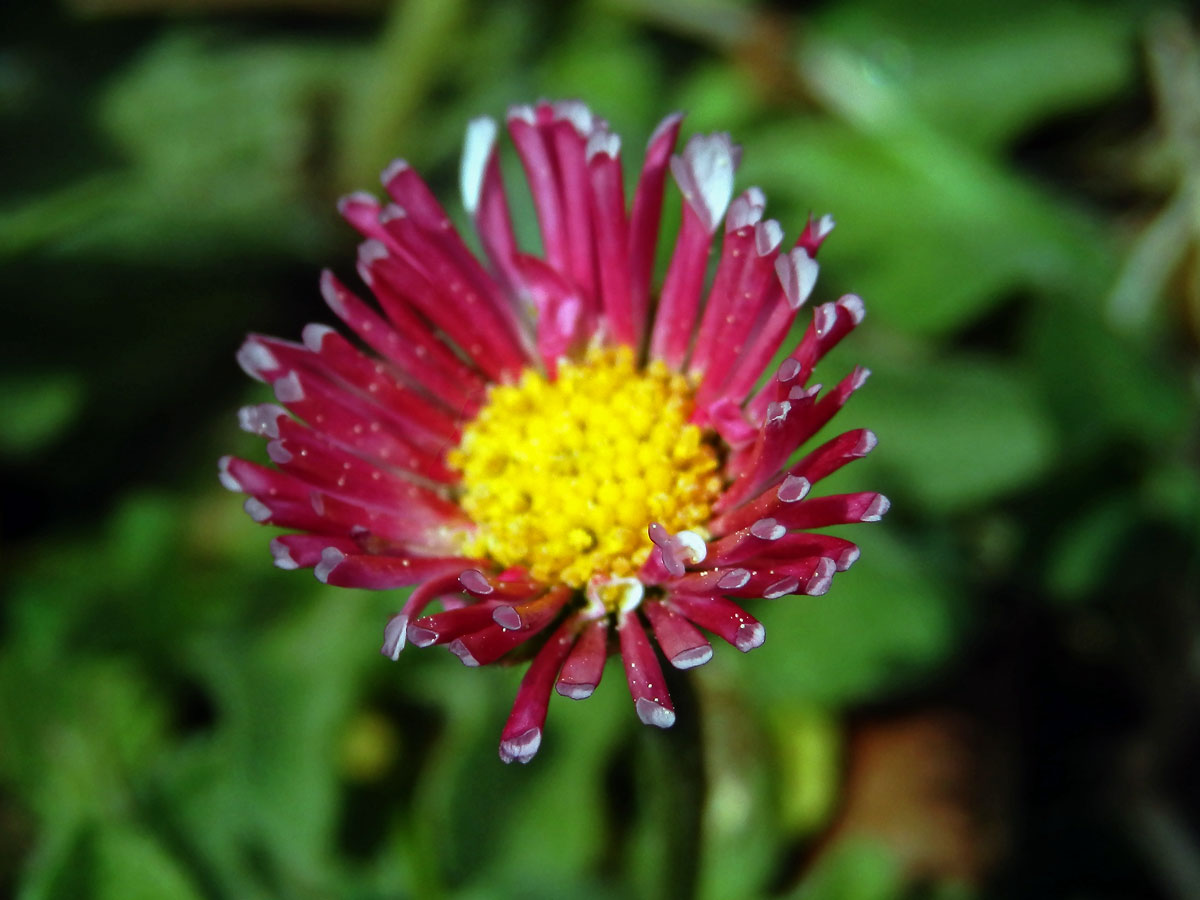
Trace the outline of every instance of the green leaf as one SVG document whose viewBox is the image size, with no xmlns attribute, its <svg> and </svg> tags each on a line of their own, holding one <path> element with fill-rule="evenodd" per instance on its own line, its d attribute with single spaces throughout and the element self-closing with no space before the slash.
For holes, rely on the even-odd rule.
<svg viewBox="0 0 1200 900">
<path fill-rule="evenodd" d="M 893 852 L 880 844 L 862 839 L 854 839 L 837 843 L 826 853 L 813 871 L 790 896 L 794 900 L 900 900 L 905 894 L 905 887 L 899 863 Z"/>
<path fill-rule="evenodd" d="M 1027 2 L 979 2 L 967 6 L 947 0 L 912 7 L 861 0 L 830 5 L 815 23 L 822 36 L 839 40 L 859 51 L 874 80 L 891 81 L 910 95 L 917 113 L 940 129 L 975 144 L 996 147 L 1052 114 L 1096 103 L 1120 89 L 1130 77 L 1134 56 L 1128 51 L 1138 23 L 1132 8 Z"/>
<path fill-rule="evenodd" d="M 958 633 L 957 598 L 934 562 L 905 545 L 885 525 L 844 529 L 843 536 L 851 537 L 862 547 L 862 558 L 847 572 L 836 575 L 830 593 L 820 597 L 792 596 L 750 605 L 750 610 L 765 626 L 767 639 L 763 647 L 742 658 L 728 652 L 718 653 L 710 666 L 725 677 L 744 682 L 749 693 L 763 706 L 803 701 L 837 705 L 872 697 L 905 686 L 946 658 Z"/>
<path fill-rule="evenodd" d="M 1054 462 L 1057 450 L 1054 434 L 1033 385 L 1010 366 L 977 357 L 958 356 L 925 362 L 880 361 L 867 385 L 854 396 L 839 420 L 838 428 L 869 427 L 878 435 L 879 447 L 864 460 L 845 470 L 820 491 L 861 490 L 870 487 L 895 492 L 894 499 L 931 513 L 946 514 L 995 499 L 1033 482 Z M 819 376 L 829 378 L 840 369 L 827 363 Z"/>
<path fill-rule="evenodd" d="M 0 455 L 12 458 L 28 457 L 49 446 L 71 426 L 82 411 L 86 393 L 79 377 L 74 373 L 67 371 L 37 376 L 9 376 L 0 380 Z"/>
<path fill-rule="evenodd" d="M 97 900 L 199 900 L 202 896 L 179 866 L 150 835 L 133 828 L 108 826 L 97 831 L 93 852 L 94 866 L 93 880 L 88 893 Z"/>
<path fill-rule="evenodd" d="M 40 196 L 21 208 L 0 212 L 0 252 L 17 252 L 44 244 L 66 253 L 102 252 L 106 257 L 143 262 L 168 255 L 173 259 L 208 258 L 242 245 L 295 251 L 315 246 L 322 233 L 323 219 L 316 219 L 309 161 L 324 137 L 326 105 L 342 91 L 361 63 L 361 52 L 335 45 L 217 41 L 212 32 L 180 28 L 155 41 L 106 88 L 97 111 L 102 127 L 128 161 L 122 170 Z"/>
</svg>

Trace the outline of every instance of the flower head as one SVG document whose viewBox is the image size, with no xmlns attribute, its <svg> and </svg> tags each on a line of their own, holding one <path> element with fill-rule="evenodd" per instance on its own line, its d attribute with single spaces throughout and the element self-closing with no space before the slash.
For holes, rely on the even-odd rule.
<svg viewBox="0 0 1200 900">
<path fill-rule="evenodd" d="M 809 497 L 815 483 L 873 448 L 876 438 L 867 430 L 849 431 L 799 453 L 868 377 L 860 367 L 827 390 L 809 381 L 816 363 L 863 319 L 863 303 L 853 295 L 816 307 L 799 341 L 783 346 L 817 277 L 816 254 L 834 224 L 829 217 L 809 221 L 790 249 L 757 187 L 732 197 L 740 149 L 726 134 L 693 137 L 672 156 L 682 119 L 670 115 L 652 135 L 630 207 L 624 195 L 619 138 L 580 102 L 512 107 L 506 121 L 528 181 L 541 231 L 541 256 L 518 248 L 497 157 L 497 124 L 486 117 L 469 123 L 461 173 L 463 199 L 486 259 L 471 253 L 422 179 L 401 159 L 384 170 L 387 205 L 364 193 L 343 198 L 339 210 L 363 235 L 357 273 L 374 294 L 375 306 L 357 297 L 328 271 L 321 276 L 321 294 L 359 343 L 324 325 L 307 325 L 300 344 L 251 335 L 237 355 L 247 373 L 272 385 L 277 402 L 241 409 L 242 428 L 265 437 L 273 468 L 226 456 L 219 464 L 224 486 L 247 494 L 246 511 L 256 520 L 289 530 L 270 544 L 279 568 L 309 567 L 328 584 L 375 589 L 414 588 L 385 628 L 382 652 L 394 660 L 405 646 L 444 644 L 469 667 L 532 655 L 499 746 L 502 759 L 528 762 L 540 744 L 550 693 L 584 699 L 598 686 L 607 656 L 619 652 L 639 718 L 665 728 L 675 720 L 659 657 L 683 670 L 712 658 L 707 631 L 745 652 L 763 644 L 764 628 L 737 601 L 823 592 L 859 555 L 854 543 L 811 530 L 835 524 L 877 521 L 889 505 L 877 492 Z M 683 193 L 681 228 L 660 290 L 651 285 L 667 173 Z M 706 287 L 709 257 L 720 244 L 716 274 Z"/>
</svg>

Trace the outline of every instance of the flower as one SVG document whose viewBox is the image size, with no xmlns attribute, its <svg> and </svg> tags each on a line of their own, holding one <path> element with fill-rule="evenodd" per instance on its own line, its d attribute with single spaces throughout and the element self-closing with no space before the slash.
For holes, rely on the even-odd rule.
<svg viewBox="0 0 1200 900">
<path fill-rule="evenodd" d="M 740 151 L 727 134 L 696 135 L 672 156 L 682 117 L 666 117 L 650 139 L 631 208 L 626 205 L 618 136 L 578 101 L 512 107 L 506 124 L 527 178 L 541 233 L 542 256 L 521 251 L 515 237 L 498 157 L 496 122 L 480 117 L 468 125 L 461 171 L 462 196 L 487 263 L 472 254 L 423 180 L 401 159 L 381 176 L 391 203 L 358 192 L 341 200 L 340 212 L 364 237 L 356 265 L 378 308 L 359 299 L 328 270 L 321 277 L 323 299 L 367 350 L 325 325 L 307 325 L 299 344 L 252 334 L 237 355 L 248 374 L 273 386 L 277 403 L 242 408 L 241 427 L 266 438 L 273 468 L 229 456 L 219 462 L 223 485 L 246 495 L 251 518 L 290 530 L 270 543 L 277 567 L 310 568 L 327 584 L 372 589 L 415 588 L 385 628 L 382 652 L 395 660 L 404 646 L 444 644 L 468 666 L 531 656 L 499 745 L 502 760 L 528 762 L 539 748 L 551 691 L 579 700 L 596 690 L 608 655 L 619 652 L 637 714 L 647 724 L 669 728 L 675 717 L 659 658 L 682 670 L 710 660 L 709 631 L 745 652 L 763 644 L 764 628 L 737 600 L 823 593 L 860 555 L 855 544 L 811 529 L 881 519 L 889 501 L 875 492 L 809 497 L 814 484 L 876 445 L 870 430 L 849 430 L 794 458 L 864 382 L 869 372 L 858 367 L 828 391 L 808 382 L 817 362 L 863 319 L 864 305 L 854 294 L 816 307 L 802 337 L 773 365 L 818 277 L 815 257 L 834 222 L 811 218 L 789 250 L 757 187 L 731 197 Z M 683 193 L 681 226 L 660 291 L 650 288 L 668 170 Z M 713 284 L 705 290 L 710 252 L 724 222 Z"/>
</svg>

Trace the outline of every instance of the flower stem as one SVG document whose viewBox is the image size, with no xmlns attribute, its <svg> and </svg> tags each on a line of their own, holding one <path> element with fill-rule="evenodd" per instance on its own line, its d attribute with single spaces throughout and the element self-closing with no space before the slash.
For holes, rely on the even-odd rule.
<svg viewBox="0 0 1200 900">
<path fill-rule="evenodd" d="M 682 676 L 672 668 L 663 672 L 676 710 L 676 723 L 669 729 L 646 728 L 642 730 L 642 764 L 639 781 L 646 808 L 647 839 L 653 846 L 648 849 L 648 895 L 666 900 L 691 900 L 697 895 L 702 835 L 702 818 L 706 788 L 700 720 L 700 704 L 691 678 Z"/>
</svg>

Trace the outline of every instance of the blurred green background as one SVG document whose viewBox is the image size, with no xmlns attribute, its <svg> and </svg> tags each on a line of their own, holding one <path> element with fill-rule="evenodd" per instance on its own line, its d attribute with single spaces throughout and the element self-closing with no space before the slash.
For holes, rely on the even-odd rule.
<svg viewBox="0 0 1200 900">
<path fill-rule="evenodd" d="M 712 0 L 597 0 L 572 4 L 443 0 L 75 0 L 6 5 L 0 15 L 0 349 L 4 607 L 0 613 L 0 895 L 24 898 L 428 898 L 686 896 L 694 864 L 699 898 L 1200 898 L 1200 702 L 1200 479 L 1197 475 L 1200 297 L 1200 56 L 1194 23 L 1167 5 L 1013 0 L 775 4 Z M 864 557 L 826 596 L 757 603 L 769 640 L 748 657 L 723 647 L 692 679 L 698 708 L 673 739 L 638 725 L 616 666 L 586 704 L 554 698 L 542 752 L 528 768 L 500 765 L 495 748 L 520 672 L 466 669 L 446 653 L 410 651 L 392 665 L 375 652 L 398 596 L 335 589 L 271 567 L 264 531 L 215 482 L 215 458 L 230 451 L 264 460 L 262 445 L 237 431 L 234 410 L 268 395 L 239 372 L 232 355 L 248 329 L 296 337 L 305 321 L 328 320 L 315 286 L 322 265 L 351 278 L 355 237 L 332 204 L 403 154 L 457 211 L 457 152 L 467 118 L 540 97 L 583 97 L 624 136 L 628 169 L 660 116 L 687 109 L 685 133 L 728 129 L 746 148 L 739 186 L 762 185 L 775 215 L 794 236 L 809 210 L 836 215 L 815 299 L 862 293 L 869 319 L 817 373 L 828 384 L 858 362 L 875 374 L 835 424 L 874 428 L 881 445 L 832 487 L 885 490 L 894 506 L 883 525 L 853 530 Z M 699 751 L 702 780 L 682 778 Z"/>
</svg>

